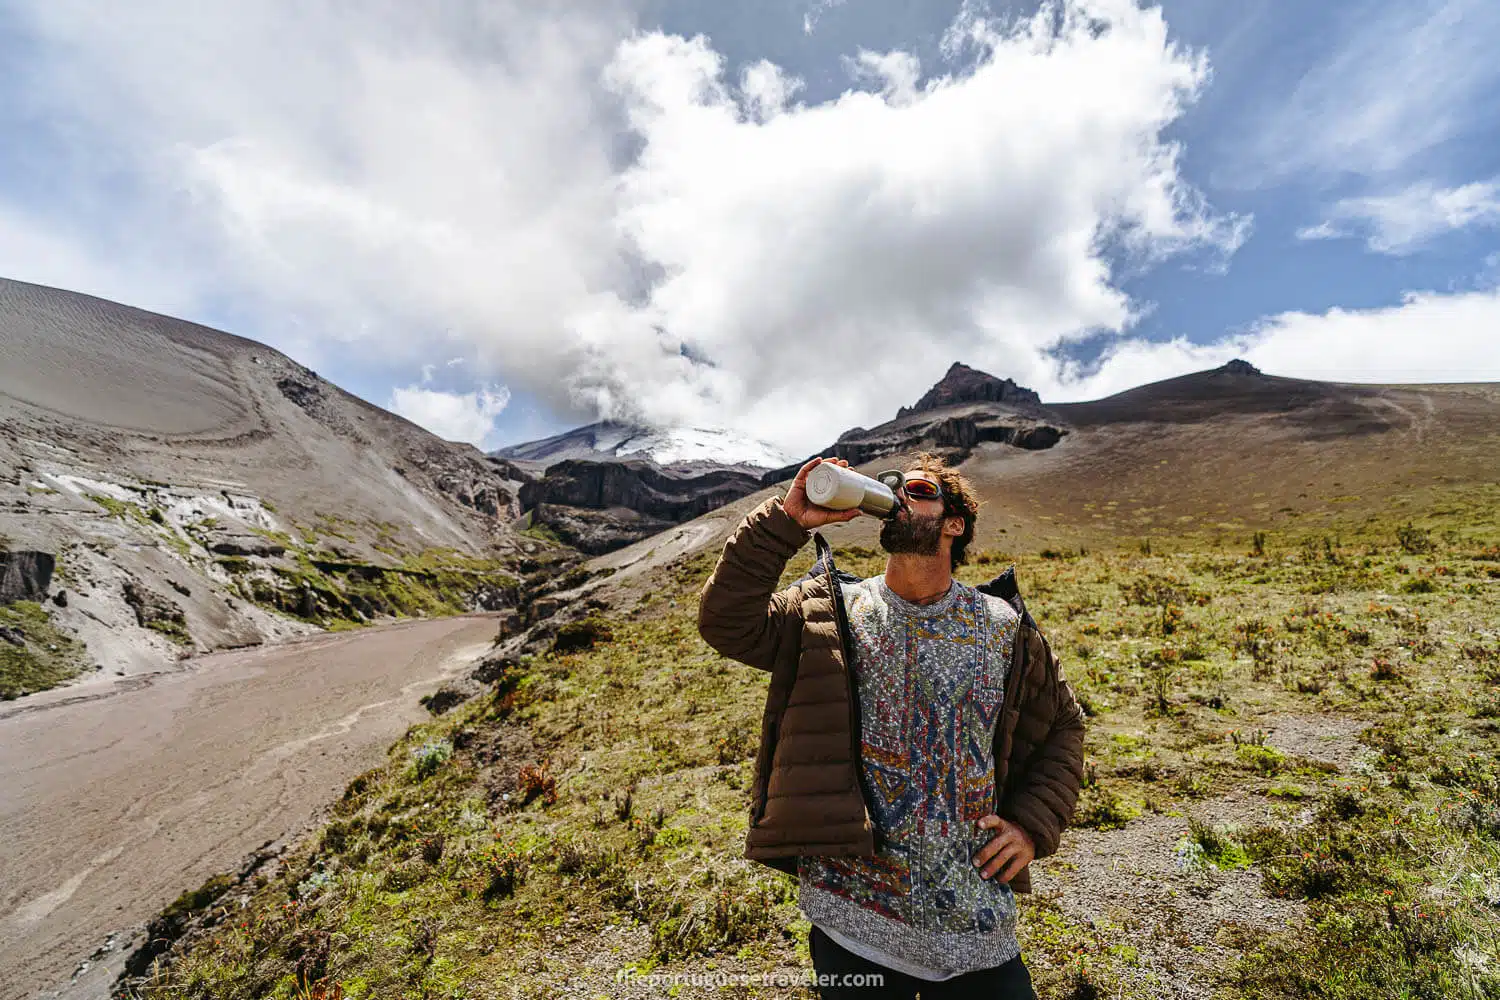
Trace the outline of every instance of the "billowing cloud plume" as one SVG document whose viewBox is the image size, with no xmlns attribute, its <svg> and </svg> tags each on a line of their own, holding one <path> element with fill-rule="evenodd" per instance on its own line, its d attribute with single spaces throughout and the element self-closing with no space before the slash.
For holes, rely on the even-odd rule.
<svg viewBox="0 0 1500 1000">
<path fill-rule="evenodd" d="M 415 367 L 462 352 L 477 382 L 496 378 L 578 414 L 737 427 L 797 452 L 848 426 L 886 419 L 958 358 L 1058 394 L 1069 376 L 1048 351 L 1079 337 L 1128 333 L 1140 309 L 1119 287 L 1116 271 L 1190 253 L 1221 261 L 1247 237 L 1249 221 L 1215 214 L 1180 173 L 1178 149 L 1162 137 L 1207 81 L 1207 58 L 1172 44 L 1160 11 L 1125 0 L 1072 0 L 1003 26 L 967 9 L 948 33 L 945 64 L 923 67 L 909 52 L 851 53 L 851 90 L 824 104 L 797 103 L 801 81 L 764 61 L 733 77 L 708 40 L 632 30 L 633 14 L 606 0 L 553 9 L 510 0 L 348 5 L 282 0 L 207 8 L 181 0 L 146 0 L 101 11 L 86 0 L 29 0 L 21 5 L 40 52 L 26 79 L 41 112 L 78 123 L 94 157 L 106 155 L 136 191 L 98 225 L 176 236 L 194 251 L 160 268 L 256 320 L 242 332 L 309 355 L 353 352 Z"/>
<path fill-rule="evenodd" d="M 1179 175 L 1176 149 L 1159 138 L 1203 83 L 1207 65 L 1172 46 L 1158 12 L 1111 3 L 1070 5 L 1056 21 L 1045 12 L 1006 31 L 968 15 L 950 33 L 949 50 L 970 57 L 971 68 L 922 79 L 914 57 L 901 53 L 859 53 L 853 64 L 861 77 L 874 77 L 878 92 L 853 89 L 829 104 L 766 109 L 765 94 L 796 89 L 756 80 L 753 117 L 705 40 L 644 33 L 621 45 L 604 79 L 621 97 L 643 150 L 621 179 L 617 218 L 634 252 L 662 273 L 641 303 L 605 302 L 577 328 L 597 333 L 598 357 L 572 383 L 603 411 L 628 411 L 651 371 L 671 372 L 672 390 L 652 394 L 647 416 L 684 423 L 711 406 L 771 441 L 808 446 L 837 427 L 889 418 L 895 402 L 915 399 L 955 356 L 1030 382 L 1048 382 L 1056 367 L 1046 350 L 1097 331 L 1124 331 L 1133 320 L 1133 304 L 1113 283 L 1107 248 L 1144 263 L 1189 250 L 1230 253 L 1247 234 L 1244 221 L 1214 216 Z"/>
</svg>

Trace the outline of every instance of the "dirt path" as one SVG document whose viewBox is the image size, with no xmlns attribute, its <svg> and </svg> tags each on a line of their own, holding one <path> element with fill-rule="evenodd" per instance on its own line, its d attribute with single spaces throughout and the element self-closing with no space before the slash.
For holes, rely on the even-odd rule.
<svg viewBox="0 0 1500 1000">
<path fill-rule="evenodd" d="M 112 934 L 142 924 L 179 895 L 216 873 L 235 868 L 252 850 L 301 829 L 358 773 L 383 761 L 385 750 L 410 724 L 427 717 L 417 699 L 488 650 L 496 626 L 486 615 L 413 622 L 200 658 L 181 671 L 140 678 L 111 690 L 7 706 L 0 713 L 0 1000 L 26 1000 L 39 995 L 104 996 L 119 948 L 71 983 L 72 973 Z"/>
<path fill-rule="evenodd" d="M 1215 994 L 1214 972 L 1233 959 L 1235 953 L 1220 941 L 1220 932 L 1233 924 L 1252 933 L 1294 927 L 1307 913 L 1303 901 L 1267 897 L 1259 867 L 1228 871 L 1188 863 L 1177 847 L 1188 832 L 1188 816 L 1214 826 L 1248 828 L 1258 825 L 1300 824 L 1311 810 L 1303 803 L 1283 804 L 1244 790 L 1190 803 L 1182 815 L 1145 815 L 1114 831 L 1070 830 L 1058 855 L 1041 864 L 1033 880 L 1036 893 L 1057 903 L 1068 917 L 1092 927 L 1112 924 L 1118 937 L 1137 951 L 1135 987 L 1167 1000 L 1194 1000 Z M 1333 765 L 1342 773 L 1351 773 L 1369 753 L 1356 739 L 1366 722 L 1341 716 L 1272 715 L 1255 720 L 1268 745 L 1287 753 Z"/>
</svg>

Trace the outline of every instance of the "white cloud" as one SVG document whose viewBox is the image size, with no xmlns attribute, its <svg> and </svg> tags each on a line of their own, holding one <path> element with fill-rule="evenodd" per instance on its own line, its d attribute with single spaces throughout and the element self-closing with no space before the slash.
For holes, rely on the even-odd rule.
<svg viewBox="0 0 1500 1000">
<path fill-rule="evenodd" d="M 1076 365 L 1060 366 L 1036 386 L 1046 401 L 1073 401 L 1095 399 L 1149 382 L 1218 366 L 1234 358 L 1244 358 L 1271 375 L 1353 383 L 1426 383 L 1500 381 L 1500 289 L 1493 288 L 1457 294 L 1409 293 L 1399 305 L 1361 310 L 1332 309 L 1322 313 L 1288 312 L 1264 319 L 1248 332 L 1197 345 L 1181 338 L 1164 343 L 1134 339 L 1117 342 L 1101 358 L 1097 369 L 1085 373 Z"/>
<path fill-rule="evenodd" d="M 1410 292 L 1399 305 L 1365 310 L 1333 309 L 1321 314 L 1285 313 L 1263 321 L 1244 341 L 1244 358 L 1276 374 L 1336 381 L 1387 383 L 1500 381 L 1500 292 L 1491 290 L 1452 294 Z"/>
<path fill-rule="evenodd" d="M 510 402 L 510 393 L 507 387 L 489 387 L 465 393 L 448 392 L 412 385 L 393 389 L 388 406 L 390 410 L 447 440 L 465 442 L 484 448 L 494 429 L 496 420 Z"/>
<path fill-rule="evenodd" d="M 1341 176 L 1398 177 L 1418 171 L 1450 141 L 1491 126 L 1500 107 L 1500 60 L 1494 59 L 1494 40 L 1500 36 L 1500 7 L 1491 0 L 1415 0 L 1381 4 L 1373 17 L 1368 5 L 1348 6 L 1342 38 L 1330 55 L 1301 77 L 1289 91 L 1274 87 L 1276 76 L 1271 65 L 1264 72 L 1266 100 L 1260 122 L 1237 157 L 1242 163 L 1242 182 L 1263 184 L 1313 170 L 1333 179 Z"/>
<path fill-rule="evenodd" d="M 1216 217 L 1178 174 L 1177 149 L 1159 137 L 1201 87 L 1207 64 L 1169 44 L 1159 12 L 1110 3 L 1069 6 L 1059 25 L 1044 14 L 1004 32 L 985 20 L 971 21 L 963 40 L 976 56 L 972 70 L 933 76 L 918 86 L 916 61 L 900 53 L 861 57 L 885 84 L 883 94 L 852 91 L 825 105 L 786 109 L 761 123 L 746 120 L 707 41 L 648 33 L 622 45 L 608 73 L 645 148 L 621 181 L 618 218 L 638 254 L 665 274 L 640 306 L 605 303 L 581 328 L 599 331 L 599 360 L 573 380 L 604 411 L 627 408 L 650 370 L 666 372 L 673 384 L 646 399 L 648 414 L 670 422 L 692 422 L 710 400 L 738 426 L 797 450 L 820 446 L 832 431 L 889 418 L 897 403 L 917 398 L 955 356 L 1021 378 L 1041 378 L 1052 368 L 1046 349 L 1099 330 L 1123 331 L 1136 308 L 1114 283 L 1104 244 L 1147 262 L 1195 248 L 1227 254 L 1246 236 L 1242 221 Z M 716 367 L 697 368 L 677 353 L 682 341 Z"/>
<path fill-rule="evenodd" d="M 803 20 L 803 28 L 804 34 L 812 34 L 823 14 L 829 10 L 843 5 L 846 0 L 814 0 L 805 14 Z"/>
<path fill-rule="evenodd" d="M 1223 260 L 1247 237 L 1249 220 L 1217 216 L 1180 174 L 1178 147 L 1162 138 L 1207 81 L 1207 58 L 1172 44 L 1161 11 L 1124 0 L 1077 0 L 1001 27 L 968 7 L 945 42 L 950 64 L 923 68 L 906 52 L 856 53 L 855 65 L 879 79 L 881 92 L 851 91 L 820 105 L 792 104 L 801 82 L 769 62 L 747 68 L 734 82 L 708 40 L 631 31 L 632 16 L 609 0 L 556 8 L 503 0 L 413 5 L 384 0 L 356 6 L 282 1 L 207 7 L 184 0 L 148 0 L 102 9 L 87 0 L 24 0 L 46 70 L 25 84 L 50 113 L 92 144 L 80 156 L 108 155 L 148 195 L 113 224 L 195 249 L 157 269 L 259 321 L 247 333 L 315 361 L 317 353 L 365 354 L 416 367 L 463 354 L 478 382 L 494 377 L 558 406 L 679 425 L 733 426 L 798 452 L 855 423 L 874 424 L 920 395 L 955 357 L 1043 386 L 1054 373 L 1049 348 L 1100 332 L 1127 333 L 1143 309 L 1120 288 L 1115 271 L 1191 252 Z"/>
<path fill-rule="evenodd" d="M 1435 237 L 1445 233 L 1471 227 L 1500 225 L 1500 184 L 1493 180 L 1448 188 L 1437 188 L 1428 181 L 1414 184 L 1399 192 L 1388 195 L 1343 199 L 1333 206 L 1328 220 L 1319 225 L 1299 230 L 1298 239 L 1328 239 L 1346 237 L 1364 237 L 1369 249 L 1375 252 L 1399 256 L 1410 254 Z"/>
<path fill-rule="evenodd" d="M 878 53 L 862 49 L 854 59 L 845 59 L 846 68 L 856 80 L 871 80 L 880 83 L 882 93 L 888 104 L 899 107 L 910 105 L 916 98 L 920 76 L 920 64 L 917 58 L 910 54 L 898 51 Z"/>
<path fill-rule="evenodd" d="M 103 10 L 88 0 L 26 0 L 18 6 L 38 40 L 24 88 L 39 109 L 78 137 L 75 159 L 107 159 L 130 181 L 130 197 L 101 202 L 93 223 L 118 232 L 160 234 L 201 250 L 180 272 L 197 272 L 217 300 L 262 318 L 259 334 L 305 358 L 373 346 L 393 363 L 439 360 L 457 349 L 490 365 L 521 362 L 535 382 L 555 382 L 568 371 L 561 319 L 596 290 L 617 287 L 626 273 L 611 220 L 617 123 L 598 95 L 597 75 L 631 22 L 615 0 L 586 0 L 555 12 L 516 0 L 456 0 L 435 6 L 383 0 L 357 5 L 286 0 L 205 6 L 185 0 L 144 0 Z"/>
</svg>

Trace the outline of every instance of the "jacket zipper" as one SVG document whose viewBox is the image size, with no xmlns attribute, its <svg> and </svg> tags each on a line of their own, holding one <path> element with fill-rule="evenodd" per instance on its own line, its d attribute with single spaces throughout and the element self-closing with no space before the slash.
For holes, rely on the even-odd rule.
<svg viewBox="0 0 1500 1000">
<path fill-rule="evenodd" d="M 1019 720 L 1019 707 L 1017 703 L 1024 679 L 1023 674 L 1029 662 L 1028 652 L 1029 646 L 1028 628 L 1023 621 L 1018 628 L 1010 666 L 1008 671 L 1002 699 L 1000 724 L 1003 728 L 1010 711 L 1015 710 Z M 1003 782 L 998 782 L 995 791 L 995 811 L 998 816 L 1005 791 L 1004 787 L 1011 779 L 1011 770 L 1008 759 L 1014 748 L 1014 728 L 1006 736 L 1006 776 Z M 992 751 L 998 751 L 999 745 L 992 747 Z"/>
<path fill-rule="evenodd" d="M 857 685 L 853 667 L 852 646 L 848 631 L 841 589 L 836 577 L 832 554 L 825 540 L 819 534 L 817 547 L 827 554 L 826 576 L 830 592 L 848 684 L 848 691 L 851 745 L 851 758 L 855 771 L 865 823 L 874 833 L 877 850 L 879 846 L 879 831 L 875 827 L 870 815 L 868 791 L 865 787 L 862 759 L 861 721 Z"/>
</svg>

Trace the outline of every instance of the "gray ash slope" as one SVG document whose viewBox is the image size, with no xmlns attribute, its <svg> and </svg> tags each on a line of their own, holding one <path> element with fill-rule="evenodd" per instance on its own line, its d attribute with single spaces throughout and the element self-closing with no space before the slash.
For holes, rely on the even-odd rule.
<svg viewBox="0 0 1500 1000">
<path fill-rule="evenodd" d="M 536 544 L 518 536 L 509 524 L 520 512 L 517 481 L 471 446 L 450 443 L 333 385 L 275 350 L 241 337 L 81 294 L 0 279 L 0 537 L 0 548 L 57 553 L 60 585 L 71 588 L 69 604 L 52 615 L 87 642 L 94 661 L 130 674 L 185 652 L 253 643 L 312 627 L 231 597 L 224 557 L 284 563 L 303 546 L 351 564 L 392 565 L 409 555 L 445 549 L 474 558 L 510 560 Z M 176 606 L 190 642 L 173 641 L 171 624 L 152 628 L 123 599 L 129 581 Z"/>
<path fill-rule="evenodd" d="M 1145 538 L 1196 534 L 1246 545 L 1255 530 L 1313 533 L 1325 524 L 1420 519 L 1428 513 L 1500 502 L 1500 383 L 1351 385 L 1264 374 L 1242 360 L 1224 366 L 1144 385 L 1095 401 L 1060 404 L 944 401 L 934 409 L 909 413 L 874 429 L 853 428 L 820 454 L 840 455 L 869 475 L 924 450 L 944 452 L 973 483 L 984 503 L 973 548 L 1013 554 L 1025 550 L 1132 545 Z M 694 551 L 719 545 L 741 517 L 770 495 L 782 492 L 798 465 L 767 474 L 763 488 L 677 529 L 692 534 Z M 879 521 L 865 517 L 829 531 L 835 545 L 876 547 Z M 593 565 L 626 568 L 655 542 L 647 542 L 593 561 Z M 1057 433 L 1050 447 L 1024 447 L 1046 442 L 1027 435 Z"/>
</svg>

